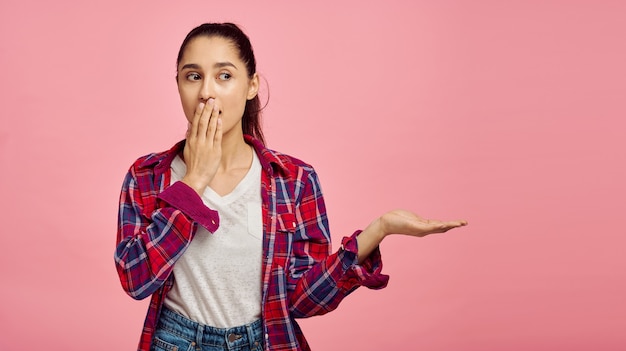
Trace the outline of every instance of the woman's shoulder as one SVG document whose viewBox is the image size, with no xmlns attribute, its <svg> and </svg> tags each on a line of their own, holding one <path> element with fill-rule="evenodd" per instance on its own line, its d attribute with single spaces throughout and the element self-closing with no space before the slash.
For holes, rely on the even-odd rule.
<svg viewBox="0 0 626 351">
<path fill-rule="evenodd" d="M 272 153 L 275 158 L 279 159 L 282 163 L 286 165 L 290 165 L 294 167 L 311 168 L 312 170 L 313 166 L 311 164 L 289 154 L 284 153 L 276 150 L 268 149 L 269 152 Z"/>
<path fill-rule="evenodd" d="M 289 154 L 272 149 L 264 148 L 261 153 L 263 159 L 261 162 L 265 165 L 271 165 L 274 171 L 279 173 L 287 178 L 303 180 L 312 176 L 312 177 L 316 178 L 316 172 L 314 168 L 311 164 Z"/>
<path fill-rule="evenodd" d="M 258 140 L 246 135 L 246 140 L 256 149 L 257 153 L 261 159 L 262 166 L 270 165 L 289 172 L 290 173 L 296 172 L 296 175 L 301 169 L 307 173 L 313 173 L 314 170 L 312 165 L 298 158 L 286 153 L 269 148 Z"/>
<path fill-rule="evenodd" d="M 183 150 L 184 146 L 184 140 L 177 143 L 169 149 L 164 151 L 148 153 L 136 159 L 131 166 L 131 170 L 134 170 L 135 172 L 149 169 L 164 168 L 169 168 L 173 160 L 177 154 Z"/>
</svg>

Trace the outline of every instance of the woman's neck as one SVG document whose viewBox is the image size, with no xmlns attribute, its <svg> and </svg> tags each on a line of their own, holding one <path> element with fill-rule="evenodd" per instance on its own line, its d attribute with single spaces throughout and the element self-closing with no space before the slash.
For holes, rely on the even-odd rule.
<svg viewBox="0 0 626 351">
<path fill-rule="evenodd" d="M 253 151 L 251 146 L 246 143 L 242 133 L 238 135 L 224 135 L 222 142 L 222 155 L 219 167 L 214 177 L 208 186 L 220 196 L 224 196 L 232 192 L 233 190 L 245 176 L 251 167 L 253 159 Z"/>
<path fill-rule="evenodd" d="M 233 134 L 229 133 L 228 135 L 224 135 L 222 139 L 222 156 L 220 164 L 220 171 L 227 172 L 232 169 L 242 168 L 248 168 L 251 162 L 251 146 L 246 143 L 242 133 L 235 133 Z"/>
</svg>

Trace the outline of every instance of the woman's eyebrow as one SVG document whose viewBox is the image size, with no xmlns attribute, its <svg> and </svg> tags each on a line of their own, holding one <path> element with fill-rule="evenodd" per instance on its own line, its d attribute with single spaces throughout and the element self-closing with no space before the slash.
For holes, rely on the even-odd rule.
<svg viewBox="0 0 626 351">
<path fill-rule="evenodd" d="M 228 67 L 226 66 L 231 67 L 235 69 L 239 69 L 232 63 L 227 61 L 223 62 L 217 62 L 214 66 L 214 67 L 219 68 Z"/>
<path fill-rule="evenodd" d="M 235 69 L 238 69 L 233 63 L 226 61 L 224 62 L 218 62 L 214 64 L 214 68 L 231 67 Z M 181 67 L 181 70 L 189 69 L 200 70 L 201 66 L 195 63 L 188 63 L 190 64 L 186 64 Z"/>
<path fill-rule="evenodd" d="M 189 69 L 193 69 L 198 70 L 201 68 L 200 65 L 193 63 L 188 63 L 190 64 L 185 64 L 185 65 L 181 67 L 181 70 Z"/>
</svg>

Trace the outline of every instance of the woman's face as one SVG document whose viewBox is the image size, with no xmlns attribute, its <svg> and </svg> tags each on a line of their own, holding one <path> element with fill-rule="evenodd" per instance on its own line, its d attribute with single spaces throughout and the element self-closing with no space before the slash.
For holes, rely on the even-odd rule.
<svg viewBox="0 0 626 351">
<path fill-rule="evenodd" d="M 258 78 L 257 73 L 250 79 L 245 64 L 240 58 L 238 51 L 230 40 L 217 36 L 210 37 L 199 36 L 188 42 L 178 66 L 178 88 L 184 112 L 188 121 L 192 122 L 196 110 L 200 102 L 205 102 L 210 98 L 214 98 L 220 112 L 224 136 L 233 131 L 242 132 L 241 121 L 247 100 L 255 97 L 258 91 Z"/>
</svg>

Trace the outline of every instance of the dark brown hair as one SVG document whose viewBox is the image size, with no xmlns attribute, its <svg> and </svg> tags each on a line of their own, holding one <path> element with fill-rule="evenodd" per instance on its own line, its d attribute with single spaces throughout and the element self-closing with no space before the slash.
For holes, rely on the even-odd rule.
<svg viewBox="0 0 626 351">
<path fill-rule="evenodd" d="M 190 41 L 195 38 L 200 36 L 213 37 L 215 36 L 230 40 L 238 51 L 240 59 L 245 63 L 249 78 L 252 78 L 256 71 L 256 62 L 253 50 L 248 36 L 236 25 L 232 23 L 205 23 L 191 30 L 182 42 L 177 58 L 176 65 L 177 69 L 182 57 L 185 49 Z M 265 142 L 261 127 L 260 118 L 261 106 L 258 94 L 253 99 L 247 100 L 242 119 L 242 125 L 243 133 L 253 136 L 264 144 Z"/>
</svg>

